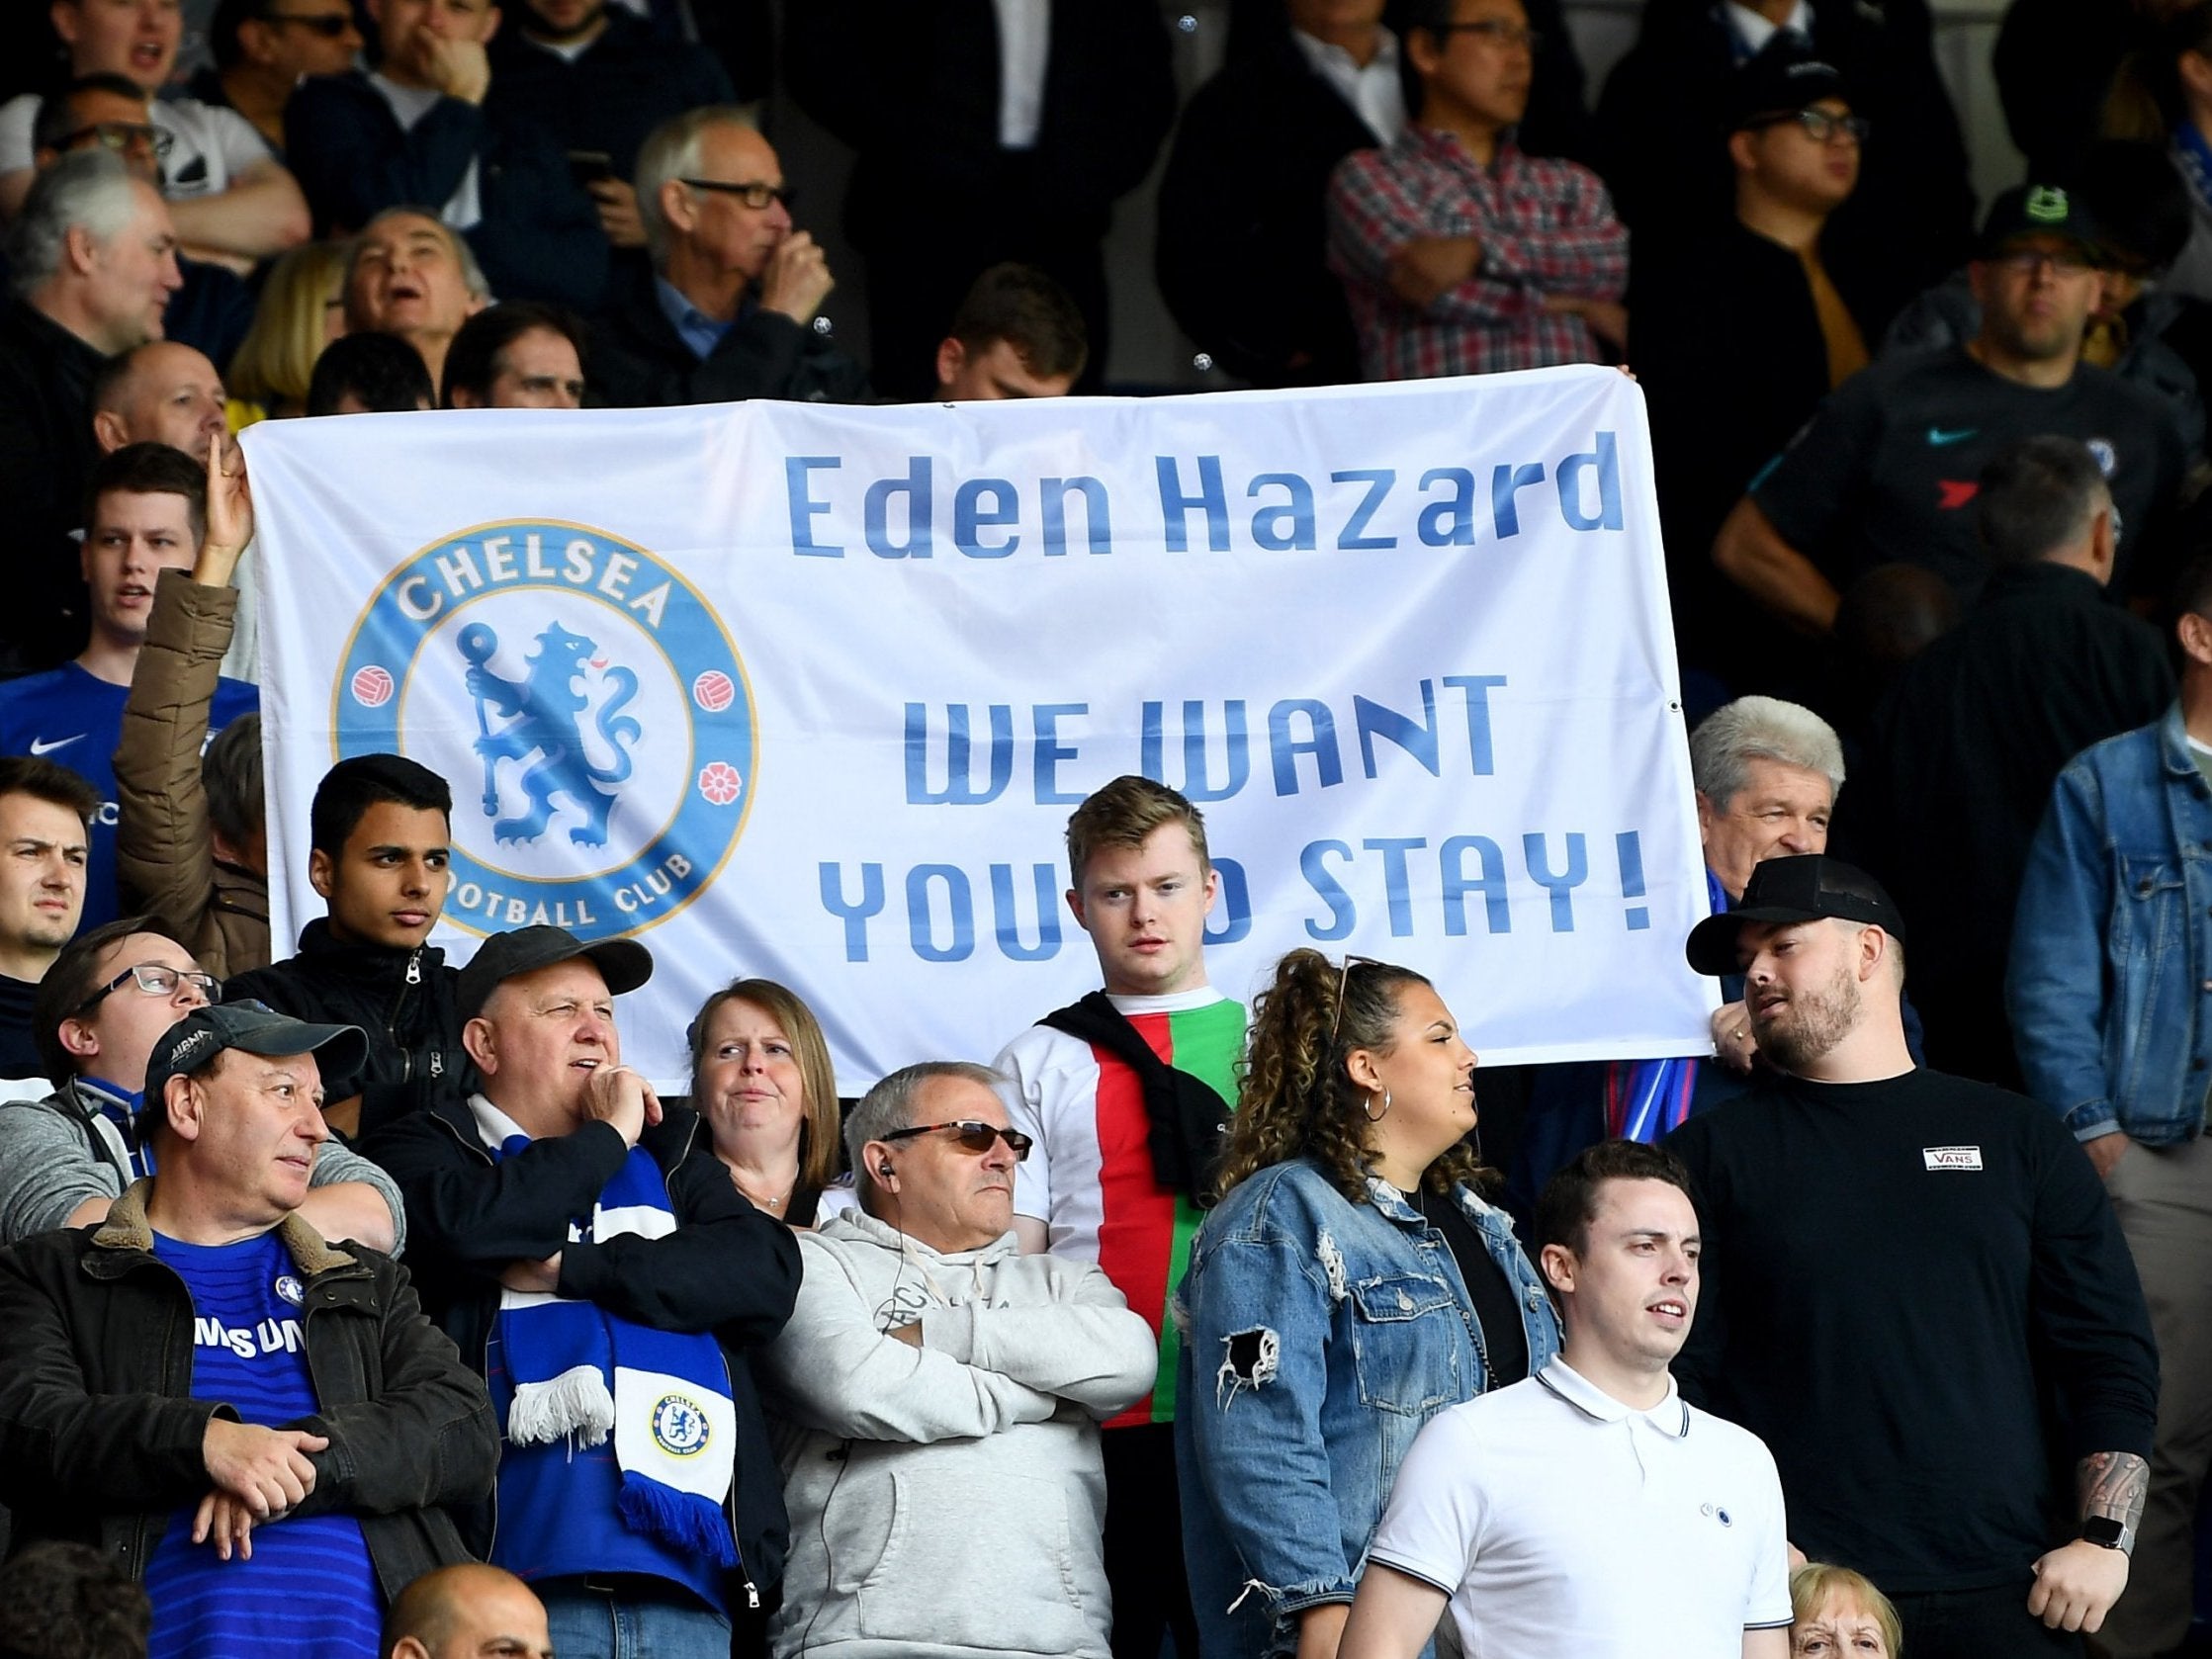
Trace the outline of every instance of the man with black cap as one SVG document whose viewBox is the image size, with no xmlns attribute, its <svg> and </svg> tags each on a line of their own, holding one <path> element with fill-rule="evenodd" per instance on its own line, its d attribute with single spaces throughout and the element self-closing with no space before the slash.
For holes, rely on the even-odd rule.
<svg viewBox="0 0 2212 1659">
<path fill-rule="evenodd" d="M 635 940 L 586 941 L 541 924 L 487 937 L 458 979 L 463 1043 L 482 1081 L 467 1101 L 435 1099 L 369 1137 L 368 1152 L 399 1181 L 418 1255 L 425 1307 L 487 1377 L 504 1434 L 490 1560 L 528 1580 L 546 1605 L 555 1647 L 563 1655 L 725 1659 L 733 1610 L 755 1608 L 780 1571 L 785 1540 L 780 1482 L 742 1350 L 772 1339 L 791 1313 L 800 1273 L 790 1229 L 750 1205 L 698 1136 L 694 1114 L 662 1104 L 647 1080 L 622 1065 L 612 1000 L 647 983 L 653 958 Z"/>
<path fill-rule="evenodd" d="M 2177 425 L 2159 399 L 2080 360 L 2085 325 L 2100 290 L 2098 233 L 2079 202 L 2063 189 L 2033 183 L 2005 193 L 1992 205 L 1969 278 L 1983 313 L 1978 334 L 1957 349 L 1878 364 L 1841 386 L 1728 514 L 1713 546 L 1720 570 L 1764 607 L 1810 633 L 1831 631 L 1842 591 L 1873 567 L 1900 560 L 1930 568 L 1970 603 L 1988 572 L 1971 507 L 1984 466 L 2018 440 L 2047 433 L 2078 438 L 2091 448 L 2106 476 L 2122 525 L 2113 588 L 2118 594 L 2160 593 L 2169 572 L 2160 568 L 2161 533 L 2184 470 Z"/>
<path fill-rule="evenodd" d="M 1827 394 L 1868 364 L 1870 343 L 1902 295 L 1889 294 L 1879 244 L 1824 234 L 1831 217 L 1855 192 L 1867 130 L 1837 69 L 1785 33 L 1731 77 L 1725 148 L 1734 176 L 1734 212 L 1725 224 L 1686 235 L 1655 226 L 1636 242 L 1632 257 L 1629 357 L 1649 401 L 1656 468 L 1669 483 L 1660 500 L 1679 649 L 1686 662 L 1718 673 L 1733 686 L 1752 610 L 1744 596 L 1714 570 L 1708 555 L 1715 533 L 1752 476 L 1801 427 Z"/>
<path fill-rule="evenodd" d="M 1797 1547 L 1866 1572 L 1897 1602 L 1913 1659 L 2019 1659 L 2023 1654 L 2079 1654 L 2123 1589 L 2144 1498 L 2158 1387 L 2157 1357 L 2138 1278 L 2096 1174 L 2053 1114 L 2016 1094 L 1913 1066 L 1902 1033 L 1903 928 L 1893 902 L 1870 877 L 1822 854 L 1759 863 L 1737 908 L 1692 929 L 1687 956 L 1699 973 L 1744 973 L 1747 1014 L 1773 1078 L 1752 1093 L 1688 1122 L 1666 1142 L 1691 1170 L 1704 1229 L 1704 1306 L 1676 1370 L 1686 1397 L 1761 1436 L 1777 1457 Z M 2076 1489 L 2061 1493 L 2045 1408 L 2056 1393 Z"/>
<path fill-rule="evenodd" d="M 43 1234 L 0 1253 L 0 1495 L 13 1511 L 17 1545 L 51 1538 L 94 1544 L 146 1585 L 164 1659 L 217 1659 L 282 1652 L 373 1659 L 385 1605 L 420 1573 L 468 1558 L 447 1506 L 479 1501 L 492 1480 L 498 1442 L 484 1386 L 421 1312 L 404 1269 L 374 1249 L 326 1242 L 299 1213 L 325 1130 L 318 1107 L 321 1068 L 356 1066 L 365 1037 L 355 1026 L 310 1025 L 244 1004 L 196 1007 L 162 1034 L 146 1063 L 142 1134 L 157 1149 L 158 1169 L 120 1197 L 100 1225 Z"/>
</svg>

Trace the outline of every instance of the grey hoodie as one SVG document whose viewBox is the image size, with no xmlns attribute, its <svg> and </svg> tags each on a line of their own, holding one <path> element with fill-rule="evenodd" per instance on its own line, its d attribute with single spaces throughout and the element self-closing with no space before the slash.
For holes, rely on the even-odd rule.
<svg viewBox="0 0 2212 1659">
<path fill-rule="evenodd" d="M 1012 1232 L 979 1251 L 941 1256 L 863 1212 L 847 1212 L 799 1237 L 805 1272 L 793 1315 L 759 1367 L 784 1466 L 793 1544 L 771 1640 L 778 1659 L 803 1653 L 844 1659 L 1040 1655 L 1108 1659 L 1110 1608 L 1101 1545 L 1105 1496 L 1097 1423 L 1128 1407 L 1150 1387 L 1158 1358 L 1152 1332 L 1096 1266 L 1020 1252 Z M 884 1333 L 920 1318 L 924 1343 L 918 1349 Z"/>
</svg>

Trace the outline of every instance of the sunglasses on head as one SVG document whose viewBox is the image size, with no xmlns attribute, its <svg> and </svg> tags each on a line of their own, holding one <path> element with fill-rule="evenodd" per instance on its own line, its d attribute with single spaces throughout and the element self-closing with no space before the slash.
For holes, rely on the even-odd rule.
<svg viewBox="0 0 2212 1659">
<path fill-rule="evenodd" d="M 938 1131 L 951 1131 L 962 1150 L 979 1155 L 990 1154 L 998 1140 L 1003 1139 L 1018 1163 L 1025 1160 L 1033 1144 L 1032 1139 L 1023 1133 L 980 1120 L 966 1119 L 907 1127 L 881 1136 L 887 1142 L 899 1141 Z"/>
</svg>

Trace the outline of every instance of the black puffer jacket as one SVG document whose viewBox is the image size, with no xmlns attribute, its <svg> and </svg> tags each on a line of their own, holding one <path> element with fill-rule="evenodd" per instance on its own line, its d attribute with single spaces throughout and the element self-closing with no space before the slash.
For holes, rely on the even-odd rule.
<svg viewBox="0 0 2212 1659">
<path fill-rule="evenodd" d="M 304 928 L 297 956 L 235 977 L 224 986 L 225 1001 L 253 998 L 296 1019 L 360 1026 L 369 1037 L 367 1066 L 362 1074 L 324 1079 L 326 1097 L 336 1101 L 363 1094 L 362 1129 L 421 1100 L 443 1096 L 462 1100 L 470 1090 L 470 1064 L 462 1045 L 456 970 L 445 966 L 443 951 L 426 945 L 407 951 L 379 946 L 346 944 L 333 937 L 327 920 L 319 918 Z"/>
</svg>

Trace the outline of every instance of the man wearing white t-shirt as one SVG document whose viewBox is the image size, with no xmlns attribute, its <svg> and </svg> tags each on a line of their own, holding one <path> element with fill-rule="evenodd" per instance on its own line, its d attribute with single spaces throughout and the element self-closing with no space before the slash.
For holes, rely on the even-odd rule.
<svg viewBox="0 0 2212 1659">
<path fill-rule="evenodd" d="M 1338 1650 L 1339 1659 L 1410 1659 L 1425 1652 L 1447 1607 L 1465 1659 L 1786 1659 L 1792 1615 L 1783 1499 L 1773 1459 L 1757 1437 L 1683 1402 L 1667 1368 L 1688 1335 L 1698 1299 L 1699 1225 L 1680 1161 L 1656 1147 L 1615 1140 L 1588 1149 L 1549 1181 L 1538 1205 L 1539 1266 L 1561 1308 L 1563 1351 L 1532 1378 L 1443 1412 L 1424 1428 L 1401 1467 Z"/>
<path fill-rule="evenodd" d="M 54 0 L 49 16 L 67 50 L 71 75 L 120 74 L 153 100 L 148 120 L 164 140 L 160 182 L 184 251 L 197 259 L 225 264 L 238 272 L 305 239 L 310 230 L 307 203 L 294 179 L 253 127 L 234 110 L 184 97 L 159 97 L 174 66 L 184 25 L 174 3 L 120 4 L 117 0 Z M 41 102 L 37 94 L 25 94 L 0 107 L 0 216 L 13 218 L 28 194 L 35 169 L 34 131 Z"/>
</svg>

